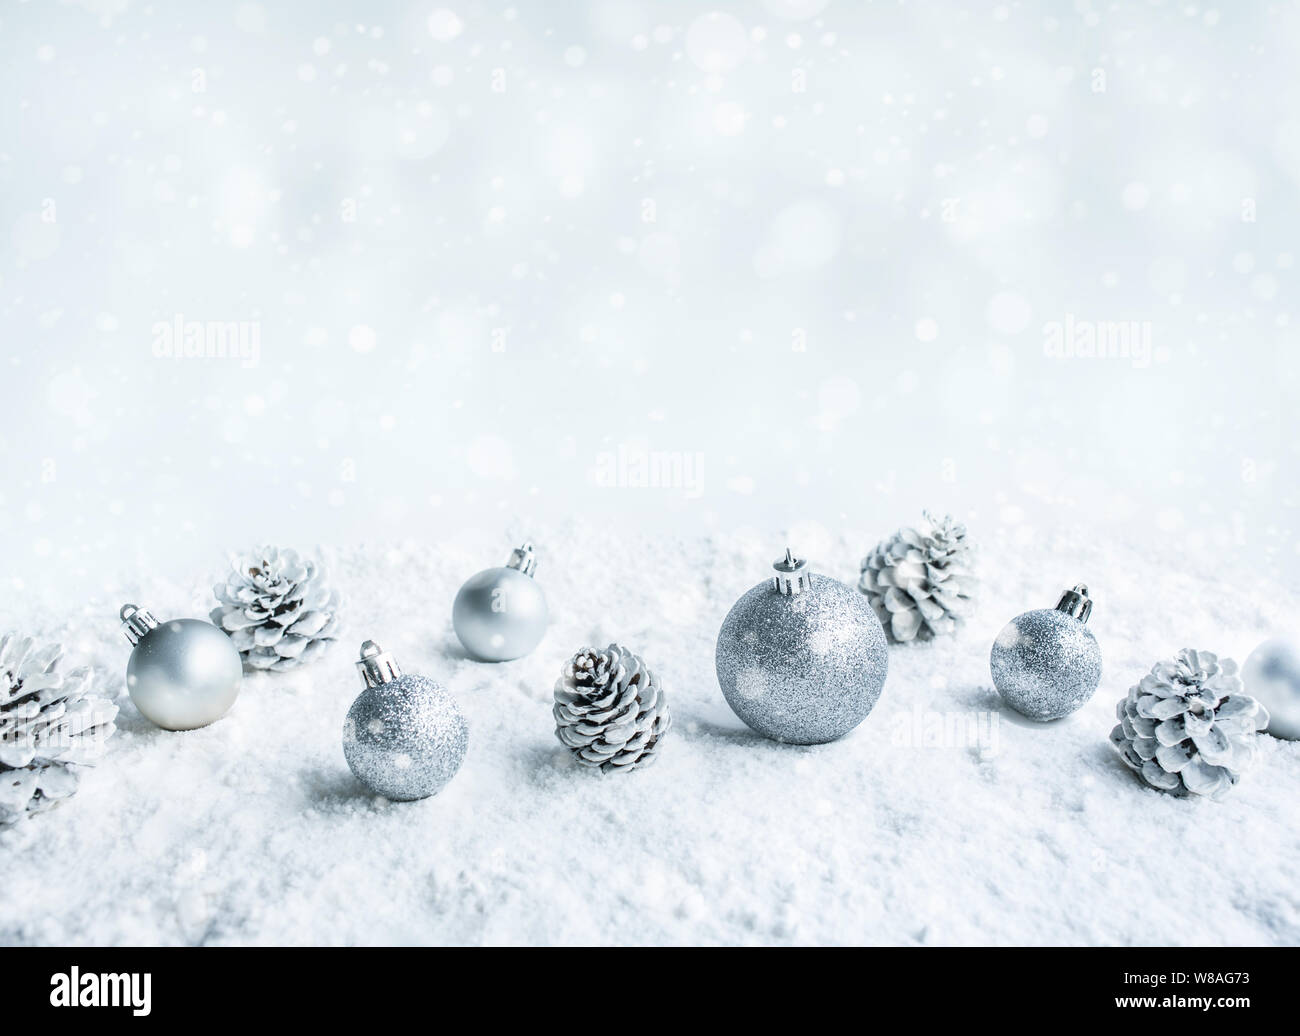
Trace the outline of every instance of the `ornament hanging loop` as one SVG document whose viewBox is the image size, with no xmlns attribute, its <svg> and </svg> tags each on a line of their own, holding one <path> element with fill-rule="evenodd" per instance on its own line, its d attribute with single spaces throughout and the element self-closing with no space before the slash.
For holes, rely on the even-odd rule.
<svg viewBox="0 0 1300 1036">
<path fill-rule="evenodd" d="M 120 609 L 119 617 L 122 621 L 122 630 L 131 645 L 135 646 L 151 630 L 158 628 L 159 624 L 155 617 L 147 610 L 143 610 L 134 604 L 126 604 Z"/>
<path fill-rule="evenodd" d="M 784 558 L 774 563 L 773 567 L 776 573 L 773 579 L 773 585 L 778 592 L 786 596 L 794 596 L 802 593 L 809 588 L 810 574 L 807 570 L 807 561 L 794 556 L 791 549 L 787 547 Z"/>
<path fill-rule="evenodd" d="M 1055 610 L 1068 614 L 1077 619 L 1082 623 L 1087 623 L 1092 612 L 1093 602 L 1089 595 L 1088 587 L 1084 584 L 1078 584 L 1071 590 L 1064 592 Z"/>
<path fill-rule="evenodd" d="M 523 574 L 533 577 L 537 566 L 534 544 L 530 541 L 526 541 L 519 547 L 514 549 L 505 567 L 520 570 Z"/>
<path fill-rule="evenodd" d="M 361 647 L 360 658 L 356 665 L 366 687 L 374 687 L 395 681 L 402 676 L 402 672 L 391 653 L 383 651 L 375 642 L 368 640 Z"/>
</svg>

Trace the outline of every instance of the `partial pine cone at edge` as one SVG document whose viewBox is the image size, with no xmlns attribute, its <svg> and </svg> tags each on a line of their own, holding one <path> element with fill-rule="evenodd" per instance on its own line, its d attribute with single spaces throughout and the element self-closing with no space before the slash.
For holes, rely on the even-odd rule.
<svg viewBox="0 0 1300 1036">
<path fill-rule="evenodd" d="M 106 749 L 106 742 L 114 734 L 118 706 L 96 689 L 96 671 L 84 666 L 65 671 L 60 668 L 62 649 L 57 643 L 38 646 L 34 639 L 10 632 L 0 638 L 0 776 L 0 827 L 60 803 L 78 790 L 80 768 L 94 764 Z"/>
</svg>

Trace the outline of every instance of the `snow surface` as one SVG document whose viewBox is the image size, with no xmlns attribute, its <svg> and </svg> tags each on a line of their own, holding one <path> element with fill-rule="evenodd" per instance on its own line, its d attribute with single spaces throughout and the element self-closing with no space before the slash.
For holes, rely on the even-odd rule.
<svg viewBox="0 0 1300 1036">
<path fill-rule="evenodd" d="M 325 550 L 328 566 L 347 598 L 343 639 L 310 670 L 249 677 L 233 712 L 212 727 L 184 734 L 152 728 L 123 696 L 119 730 L 105 759 L 68 804 L 1 833 L 0 938 L 9 943 L 172 944 L 578 943 L 1229 944 L 1300 942 L 1299 745 L 1265 738 L 1259 765 L 1222 803 L 1176 800 L 1143 787 L 1106 745 L 1115 703 L 1153 662 L 1189 645 L 1243 659 L 1259 640 L 1300 615 L 1294 590 L 1195 572 L 1193 559 L 1155 554 L 1148 543 L 1099 543 L 1088 528 L 1036 537 L 1004 529 L 983 542 L 984 585 L 977 615 L 953 640 L 892 650 L 890 677 L 877 710 L 843 742 L 812 748 L 785 747 L 749 734 L 723 703 L 713 672 L 714 635 L 731 602 L 765 575 L 785 541 L 752 531 L 725 538 L 642 538 L 574 524 L 535 532 L 554 624 L 532 657 L 496 666 L 465 659 L 450 629 L 450 603 L 461 581 L 509 552 L 495 529 L 454 543 Z M 472 728 L 463 770 L 437 798 L 406 805 L 373 800 L 349 774 L 340 745 L 342 718 L 361 686 L 351 664 L 368 636 L 396 652 L 404 668 L 439 678 L 460 701 Z M 640 773 L 606 776 L 575 767 L 552 733 L 551 687 L 570 651 L 616 638 L 660 671 L 676 720 L 657 765 Z M 1030 725 L 1002 711 L 988 677 L 988 649 L 1007 618 L 1050 603 L 1077 579 L 1091 584 L 1107 673 L 1091 704 L 1055 726 Z M 72 654 L 105 667 L 118 687 L 129 649 L 114 620 L 118 605 L 135 599 L 161 616 L 207 613 L 210 583 L 150 580 L 24 615 L 8 600 L 0 621 L 65 641 Z M 852 580 L 860 556 L 888 529 L 803 544 L 819 570 Z"/>
</svg>

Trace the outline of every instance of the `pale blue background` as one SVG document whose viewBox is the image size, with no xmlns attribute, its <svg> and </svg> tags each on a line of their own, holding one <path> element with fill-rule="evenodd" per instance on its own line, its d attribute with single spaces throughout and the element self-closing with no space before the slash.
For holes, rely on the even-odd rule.
<svg viewBox="0 0 1300 1036">
<path fill-rule="evenodd" d="M 225 551 L 266 539 L 295 544 L 451 537 L 466 527 L 502 527 L 502 557 L 531 521 L 568 517 L 676 532 L 792 531 L 812 546 L 841 528 L 862 529 L 863 550 L 929 505 L 1021 534 L 1081 521 L 1090 534 L 1185 545 L 1189 567 L 1233 575 L 1297 564 L 1297 182 L 1300 178 L 1300 9 L 1295 5 L 731 2 L 466 3 L 392 3 L 198 4 L 92 0 L 0 7 L 0 304 L 5 344 L 0 583 L 19 595 L 153 565 L 203 575 Z M 151 326 L 180 312 L 187 320 L 261 323 L 259 363 L 155 357 Z M 1149 323 L 1152 363 L 1045 357 L 1045 324 L 1074 319 Z M 699 454 L 700 485 L 648 490 L 598 484 L 603 452 Z"/>
</svg>

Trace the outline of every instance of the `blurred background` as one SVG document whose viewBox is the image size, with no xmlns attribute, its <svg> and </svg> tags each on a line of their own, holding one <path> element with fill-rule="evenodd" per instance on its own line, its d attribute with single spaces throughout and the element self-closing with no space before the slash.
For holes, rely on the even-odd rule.
<svg viewBox="0 0 1300 1036">
<path fill-rule="evenodd" d="M 1266 570 L 1300 572 L 1297 529 L 1300 372 L 1294 317 L 1300 169 L 1300 8 L 1296 4 L 851 2 L 836 0 L 346 3 L 143 3 L 130 0 L 70 0 L 0 7 L 0 310 L 4 323 L 0 581 L 15 597 L 132 568 L 189 567 L 263 540 L 302 545 L 444 538 L 500 526 L 503 552 L 533 525 L 570 520 L 670 534 L 863 534 L 863 551 L 929 506 L 1033 541 L 1060 526 L 1187 550 L 1187 567 L 1238 580 Z"/>
</svg>

